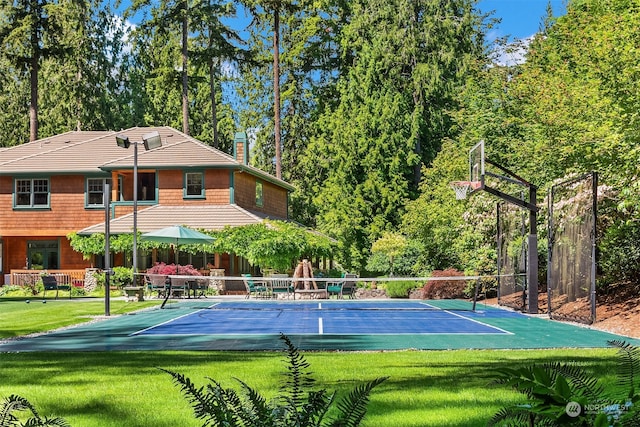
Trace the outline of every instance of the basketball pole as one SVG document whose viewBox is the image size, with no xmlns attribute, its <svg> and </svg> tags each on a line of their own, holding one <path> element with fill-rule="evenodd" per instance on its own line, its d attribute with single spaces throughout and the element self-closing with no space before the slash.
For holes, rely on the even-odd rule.
<svg viewBox="0 0 640 427">
<path fill-rule="evenodd" d="M 527 307 L 527 313 L 532 314 L 538 314 L 538 259 L 537 234 L 537 208 L 533 209 L 529 208 L 529 218 L 530 232 L 528 238 L 528 266 Z M 535 202 L 537 195 L 537 188 L 532 185 L 529 188 L 529 200 Z"/>
<path fill-rule="evenodd" d="M 538 267 L 537 226 L 537 216 L 538 208 L 536 204 L 537 196 L 537 187 L 504 167 L 486 158 L 485 162 L 494 166 L 500 169 L 507 174 L 514 178 L 513 182 L 529 188 L 529 202 L 517 198 L 491 187 L 485 185 L 481 186 L 483 190 L 510 203 L 514 204 L 529 211 L 529 235 L 527 241 L 528 245 L 527 270 L 526 305 L 526 312 L 530 314 L 538 314 Z M 502 176 L 486 173 L 492 176 L 499 178 L 503 178 Z"/>
<path fill-rule="evenodd" d="M 503 166 L 496 163 L 485 157 L 484 148 L 483 140 L 469 151 L 470 171 L 470 181 L 466 183 L 479 182 L 479 186 L 472 188 L 471 184 L 466 186 L 466 195 L 478 191 L 485 191 L 510 203 L 516 205 L 529 211 L 530 232 L 527 240 L 528 246 L 527 267 L 527 285 L 525 294 L 526 300 L 526 313 L 533 314 L 538 314 L 538 276 L 537 217 L 538 208 L 536 203 L 537 197 L 537 187 Z M 529 188 L 529 202 L 512 196 L 485 184 L 485 175 Z M 485 162 L 501 170 L 506 175 L 499 175 L 485 171 Z M 479 164 L 474 164 L 474 158 L 473 153 L 479 149 Z M 457 182 L 452 182 L 454 189 Z"/>
</svg>

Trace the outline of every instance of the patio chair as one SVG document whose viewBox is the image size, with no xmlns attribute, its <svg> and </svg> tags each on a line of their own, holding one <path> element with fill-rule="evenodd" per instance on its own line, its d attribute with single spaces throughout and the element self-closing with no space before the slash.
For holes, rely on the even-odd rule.
<svg viewBox="0 0 640 427">
<path fill-rule="evenodd" d="M 243 280 L 247 293 L 246 298 L 249 299 L 252 295 L 257 298 L 265 298 L 268 294 L 268 289 L 264 281 L 259 281 L 255 280 L 251 274 L 242 274 Z"/>
<path fill-rule="evenodd" d="M 270 295 L 275 298 L 278 298 L 278 295 L 285 294 L 288 300 L 294 293 L 294 289 L 292 281 L 287 280 L 289 276 L 286 274 L 274 274 L 268 277 L 274 278 L 268 285 L 270 289 Z"/>
<path fill-rule="evenodd" d="M 357 281 L 352 279 L 358 278 L 358 274 L 353 274 L 346 273 L 344 276 L 344 280 L 342 286 L 342 290 L 340 294 L 340 298 L 348 297 L 351 299 L 355 298 L 355 294 L 357 289 Z"/>
<path fill-rule="evenodd" d="M 159 274 L 146 274 L 144 277 L 145 284 L 148 292 L 152 294 L 157 291 L 157 297 L 161 298 L 166 296 L 167 286 L 167 276 Z"/>
<path fill-rule="evenodd" d="M 46 294 L 47 290 L 56 290 L 55 299 L 58 299 L 58 295 L 59 291 L 58 284 L 56 277 L 52 275 L 43 275 L 41 279 L 43 284 L 44 289 L 43 292 L 43 300 L 46 300 Z"/>
<path fill-rule="evenodd" d="M 344 280 L 340 279 L 341 280 L 332 281 L 328 281 L 326 284 L 326 289 L 328 298 L 332 298 L 330 297 L 335 296 L 338 298 L 342 298 L 342 290 L 344 284 Z"/>
<path fill-rule="evenodd" d="M 189 279 L 181 277 L 170 277 L 170 282 L 171 296 L 177 298 L 182 298 L 186 293 L 188 297 L 189 287 Z"/>
<path fill-rule="evenodd" d="M 194 298 L 206 297 L 206 292 L 209 288 L 209 280 L 204 278 L 199 278 L 194 281 L 193 286 L 194 284 L 193 292 L 194 290 Z"/>
</svg>

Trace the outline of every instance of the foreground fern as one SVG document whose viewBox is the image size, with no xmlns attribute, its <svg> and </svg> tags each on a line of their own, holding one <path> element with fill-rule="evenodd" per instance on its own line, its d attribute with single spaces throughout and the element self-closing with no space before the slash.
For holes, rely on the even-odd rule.
<svg viewBox="0 0 640 427">
<path fill-rule="evenodd" d="M 628 391 L 622 396 L 617 388 L 615 393 L 609 392 L 599 383 L 598 379 L 588 374 L 579 366 L 572 364 L 549 363 L 541 366 L 533 366 L 513 369 L 509 368 L 502 369 L 496 376 L 497 383 L 511 386 L 528 397 L 529 402 L 504 408 L 494 415 L 487 425 L 514 426 L 592 426 L 598 427 L 621 426 L 640 426 L 640 394 L 636 391 L 640 373 L 640 348 L 621 341 L 608 341 L 610 345 L 618 348 L 620 378 L 617 385 Z"/>
<path fill-rule="evenodd" d="M 47 427 L 51 426 L 64 427 L 69 427 L 69 425 L 64 419 L 56 417 L 55 418 L 41 417 L 33 405 L 25 398 L 16 395 L 12 395 L 4 399 L 0 407 L 0 427 Z M 31 415 L 23 424 L 15 414 L 18 411 L 30 411 Z"/>
<path fill-rule="evenodd" d="M 280 335 L 286 346 L 288 365 L 286 380 L 280 389 L 280 393 L 275 399 L 268 401 L 243 381 L 236 379 L 241 386 L 241 393 L 222 387 L 220 383 L 210 378 L 210 384 L 199 388 L 183 375 L 165 369 L 159 368 L 170 374 L 194 409 L 195 418 L 203 420 L 203 426 L 245 427 L 355 427 L 360 424 L 366 413 L 366 408 L 371 390 L 389 377 L 381 377 L 357 387 L 344 398 L 336 403 L 339 414 L 333 419 L 325 419 L 335 400 L 335 392 L 329 393 L 325 389 L 317 390 L 312 389 L 315 383 L 307 369 L 310 365 L 286 335 Z"/>
</svg>

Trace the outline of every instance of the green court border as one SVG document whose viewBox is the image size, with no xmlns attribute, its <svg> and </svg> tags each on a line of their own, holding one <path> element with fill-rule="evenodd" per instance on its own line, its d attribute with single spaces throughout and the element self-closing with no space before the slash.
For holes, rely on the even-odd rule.
<svg viewBox="0 0 640 427">
<path fill-rule="evenodd" d="M 541 316 L 526 315 L 521 317 L 484 317 L 481 322 L 509 331 L 510 335 L 453 334 L 411 335 L 289 335 L 292 342 L 301 350 L 346 351 L 376 351 L 414 349 L 422 350 L 465 349 L 533 349 L 556 348 L 605 348 L 609 340 L 621 340 L 640 346 L 639 340 L 597 330 L 589 327 L 550 320 Z M 76 326 L 33 337 L 26 337 L 0 343 L 0 352 L 59 351 L 102 351 L 217 350 L 278 351 L 282 349 L 278 334 L 252 335 L 192 335 L 186 336 L 130 335 L 136 332 L 188 313 L 190 309 L 180 309 L 181 304 L 194 304 L 194 302 L 175 302 L 175 308 L 163 309 L 149 309 Z M 468 301 L 424 301 L 435 306 L 463 310 L 472 307 Z M 503 309 L 479 304 L 477 310 L 501 310 Z M 222 300 L 208 299 L 196 303 L 209 305 Z"/>
</svg>

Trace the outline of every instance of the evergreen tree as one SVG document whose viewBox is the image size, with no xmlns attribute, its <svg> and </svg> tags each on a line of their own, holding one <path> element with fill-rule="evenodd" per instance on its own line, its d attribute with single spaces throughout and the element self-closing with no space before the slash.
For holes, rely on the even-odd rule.
<svg viewBox="0 0 640 427">
<path fill-rule="evenodd" d="M 74 14 L 68 12 L 77 6 L 73 1 L 57 1 L 20 0 L 13 2 L 4 2 L 0 4 L 3 19 L 0 23 L 0 40 L 3 46 L 4 53 L 17 70 L 28 70 L 29 74 L 30 95 L 29 112 L 29 141 L 38 140 L 38 100 L 39 72 L 43 59 L 59 57 L 68 51 L 69 47 L 64 37 L 64 29 L 66 25 L 76 26 L 68 18 Z"/>
<path fill-rule="evenodd" d="M 316 180 L 310 180 L 310 189 L 315 195 L 314 203 L 318 213 L 318 227 L 338 238 L 344 244 L 343 255 L 347 268 L 362 269 L 366 263 L 370 246 L 385 230 L 392 229 L 400 223 L 405 203 L 417 197 L 420 168 L 432 160 L 450 130 L 449 110 L 455 108 L 454 94 L 464 77 L 472 60 L 482 52 L 479 17 L 475 15 L 470 1 L 395 0 L 390 1 L 352 2 L 351 20 L 344 28 L 341 40 L 343 55 L 354 58 L 349 70 L 338 83 L 339 103 L 324 113 L 318 122 L 317 135 L 310 146 L 307 166 L 317 174 L 326 177 L 316 188 Z"/>
<path fill-rule="evenodd" d="M 70 11 L 69 21 L 75 24 L 66 26 L 63 34 L 68 45 L 72 47 L 64 57 L 44 61 L 42 68 L 42 86 L 47 89 L 41 92 L 41 132 L 45 135 L 53 135 L 73 129 L 82 130 L 116 129 L 123 127 L 122 106 L 127 104 L 120 96 L 120 75 L 118 69 L 123 53 L 123 29 L 118 18 L 113 14 L 109 7 L 98 2 L 92 3 L 78 3 L 77 7 Z"/>
<path fill-rule="evenodd" d="M 243 48 L 245 44 L 237 32 L 221 22 L 221 18 L 234 18 L 237 13 L 235 4 L 231 2 L 223 3 L 212 0 L 208 0 L 199 4 L 198 8 L 192 9 L 192 28 L 195 33 L 192 43 L 192 55 L 195 72 L 199 78 L 193 83 L 196 87 L 194 100 L 196 105 L 202 105 L 202 108 L 196 108 L 196 114 L 193 118 L 194 126 L 194 136 L 203 141 L 209 141 L 213 147 L 231 153 L 235 126 L 233 115 L 228 106 L 223 109 L 224 117 L 223 124 L 219 123 L 220 114 L 218 110 L 218 104 L 222 104 L 222 86 L 227 77 L 223 68 L 235 69 L 241 61 L 251 62 L 250 52 Z M 220 137 L 220 129 L 222 129 L 223 138 Z M 208 111 L 209 115 L 204 114 Z"/>
</svg>

